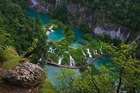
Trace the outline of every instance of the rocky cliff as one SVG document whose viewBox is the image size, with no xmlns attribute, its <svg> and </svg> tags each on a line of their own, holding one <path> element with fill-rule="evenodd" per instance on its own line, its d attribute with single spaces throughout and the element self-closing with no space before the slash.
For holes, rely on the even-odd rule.
<svg viewBox="0 0 140 93">
<path fill-rule="evenodd" d="M 102 19 L 101 20 L 99 15 L 98 17 L 98 12 L 91 13 L 89 9 L 86 7 L 78 3 L 74 3 L 70 1 L 72 0 L 66 2 L 65 0 L 65 2 L 62 0 L 53 0 L 56 2 L 54 3 L 45 2 L 45 0 L 30 0 L 30 7 L 46 13 L 51 14 L 52 10 L 58 6 L 62 4 L 65 4 L 66 5 L 69 17 L 68 23 L 75 26 L 80 26 L 81 24 L 85 24 L 90 28 L 92 29 L 93 33 L 97 35 L 101 34 L 110 35 L 111 39 L 118 39 L 124 42 L 125 41 L 131 36 L 130 33 L 131 35 L 130 31 L 127 31 L 129 30 L 123 27 L 117 26 L 118 25 L 114 26 L 104 25 L 102 23 L 104 22 L 100 22 L 102 24 L 99 24 L 96 22 L 100 19 L 101 21 Z M 139 36 L 136 36 L 136 40 L 138 37 Z M 44 11 L 47 10 L 46 12 Z M 140 41 L 139 39 L 138 41 Z"/>
<path fill-rule="evenodd" d="M 3 81 L 3 86 L 0 86 L 1 91 L 0 93 L 38 93 L 39 89 L 39 86 L 38 85 L 44 80 L 45 76 L 45 75 L 42 69 L 38 65 L 30 63 L 26 62 L 28 63 L 23 63 L 13 69 L 9 70 L 1 70 L 0 73 L 1 80 Z M 12 92 L 7 92 L 10 90 Z"/>
</svg>

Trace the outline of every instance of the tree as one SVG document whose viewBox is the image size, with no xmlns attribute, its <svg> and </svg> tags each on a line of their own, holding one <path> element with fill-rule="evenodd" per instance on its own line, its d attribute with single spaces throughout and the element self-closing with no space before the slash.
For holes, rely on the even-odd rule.
<svg viewBox="0 0 140 93">
<path fill-rule="evenodd" d="M 140 62 L 138 59 L 137 60 L 133 54 L 134 51 L 136 47 L 136 44 L 134 43 L 127 45 L 126 44 L 122 44 L 118 47 L 116 47 L 112 45 L 110 46 L 106 44 L 104 44 L 104 51 L 105 51 L 110 54 L 112 58 L 111 58 L 115 64 L 118 72 L 118 75 L 117 88 L 116 92 L 119 93 L 122 91 L 126 91 L 132 93 L 130 92 L 136 93 L 136 91 L 139 91 L 140 85 L 140 76 L 137 74 L 140 74 L 139 66 L 140 66 L 139 62 Z"/>
<path fill-rule="evenodd" d="M 73 83 L 77 75 L 76 76 L 77 73 L 73 70 L 65 68 L 62 68 L 60 72 L 55 72 L 59 75 L 55 78 L 57 79 L 59 83 L 59 88 L 61 89 L 57 90 L 61 93 L 73 93 L 74 90 Z"/>
</svg>

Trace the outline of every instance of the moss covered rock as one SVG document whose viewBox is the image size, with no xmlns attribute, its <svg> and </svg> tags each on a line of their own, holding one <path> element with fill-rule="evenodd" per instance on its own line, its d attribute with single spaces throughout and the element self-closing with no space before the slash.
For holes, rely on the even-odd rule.
<svg viewBox="0 0 140 93">
<path fill-rule="evenodd" d="M 24 63 L 11 70 L 3 70 L 0 75 L 3 75 L 1 76 L 4 81 L 14 85 L 17 85 L 23 87 L 33 87 L 39 84 L 44 80 L 45 76 L 44 72 L 43 71 L 40 66 L 39 66 L 35 64 L 30 63 L 26 62 L 28 63 Z"/>
</svg>

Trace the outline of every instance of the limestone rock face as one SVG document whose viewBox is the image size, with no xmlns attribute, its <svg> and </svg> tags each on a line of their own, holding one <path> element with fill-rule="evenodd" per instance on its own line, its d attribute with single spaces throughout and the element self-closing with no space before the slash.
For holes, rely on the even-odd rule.
<svg viewBox="0 0 140 93">
<path fill-rule="evenodd" d="M 14 85 L 17 85 L 23 87 L 33 87 L 39 84 L 44 80 L 45 76 L 45 75 L 43 71 L 40 66 L 36 65 L 37 64 L 28 63 L 25 63 L 21 64 L 22 65 L 16 67 L 15 69 L 11 70 L 5 70 L 1 73 L 4 73 L 0 75 L 2 75 L 2 79 L 5 81 Z"/>
</svg>

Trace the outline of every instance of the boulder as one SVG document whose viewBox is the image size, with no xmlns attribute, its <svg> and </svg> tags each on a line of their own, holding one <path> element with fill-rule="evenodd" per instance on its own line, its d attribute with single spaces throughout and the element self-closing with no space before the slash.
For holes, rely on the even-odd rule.
<svg viewBox="0 0 140 93">
<path fill-rule="evenodd" d="M 87 42 L 83 41 L 78 41 L 78 43 L 85 46 L 86 44 L 87 46 Z"/>
<path fill-rule="evenodd" d="M 39 84 L 44 80 L 45 76 L 45 74 L 41 68 L 41 67 L 35 64 L 29 63 L 24 63 L 11 70 L 5 70 L 1 72 L 1 76 L 4 81 L 10 83 L 10 84 L 19 86 L 24 87 L 33 87 Z"/>
</svg>

